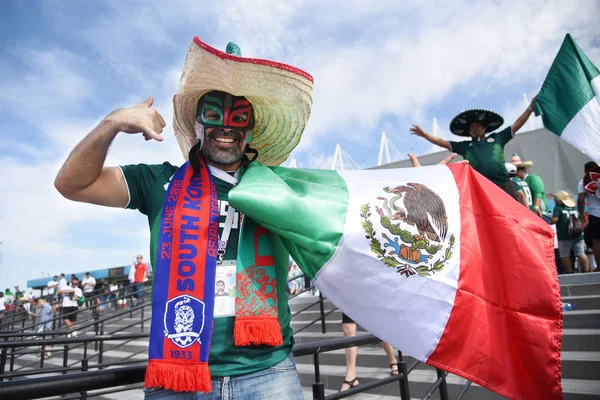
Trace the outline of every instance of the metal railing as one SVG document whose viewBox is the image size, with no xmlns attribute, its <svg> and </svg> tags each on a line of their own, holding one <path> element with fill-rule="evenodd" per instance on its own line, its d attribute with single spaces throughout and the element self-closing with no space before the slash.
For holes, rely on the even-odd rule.
<svg viewBox="0 0 600 400">
<path fill-rule="evenodd" d="M 15 325 L 21 324 L 21 328 L 25 328 L 25 323 L 31 320 L 35 321 L 35 317 L 30 317 L 27 313 L 22 304 L 18 304 L 12 312 L 5 315 L 5 317 L 0 323 L 0 331 L 13 330 Z M 91 300 L 100 297 L 104 294 L 104 288 L 96 289 L 90 293 L 94 294 L 85 299 L 87 302 L 88 298 Z M 57 298 L 49 304 L 54 307 L 55 306 L 60 306 L 61 301 L 58 297 L 61 296 L 57 294 L 53 295 L 41 296 L 44 298 L 51 296 L 56 296 Z M 12 329 L 6 329 L 11 327 L 12 325 Z"/>
<path fill-rule="evenodd" d="M 20 332 L 21 340 L 16 340 L 0 342 L 0 398 L 5 399 L 15 398 L 22 399 L 60 395 L 64 398 L 79 398 L 84 399 L 116 392 L 140 388 L 144 377 L 145 365 L 129 366 L 133 364 L 147 363 L 146 357 L 142 360 L 130 360 L 137 355 L 147 352 L 147 348 L 131 354 L 117 362 L 104 363 L 104 353 L 126 345 L 135 340 L 149 338 L 148 333 L 111 335 L 138 324 L 142 324 L 151 319 L 143 317 L 144 308 L 151 305 L 149 301 L 131 310 L 127 310 L 104 319 L 95 321 L 88 325 L 101 326 L 104 322 L 141 309 L 141 321 L 122 327 L 108 335 L 104 335 L 103 327 L 95 330 L 96 336 L 69 338 L 56 338 L 33 341 L 23 339 L 37 334 Z M 398 374 L 357 386 L 346 391 L 325 396 L 325 386 L 321 379 L 319 357 L 321 353 L 357 346 L 378 344 L 380 340 L 371 334 L 365 335 L 297 344 L 292 351 L 295 357 L 313 355 L 315 380 L 312 386 L 314 400 L 330 400 L 341 399 L 398 381 L 400 399 L 410 400 L 409 375 L 421 362 L 415 360 L 408 367 L 401 352 L 398 352 Z M 297 333 L 320 321 L 322 326 L 322 332 L 326 333 L 325 317 L 338 309 L 325 311 L 323 294 L 319 294 L 319 298 L 291 315 L 296 316 L 319 304 L 319 316 L 294 332 Z M 437 391 L 441 400 L 449 400 L 446 379 L 447 373 L 436 369 L 437 379 L 430 387 L 423 400 L 427 400 Z M 40 352 L 39 369 L 22 371 L 13 368 L 15 359 L 20 354 L 32 354 Z M 62 346 L 63 363 L 61 367 L 44 368 L 45 352 L 49 346 Z M 69 354 L 83 346 L 83 358 L 69 363 Z M 64 375 L 57 376 L 31 378 L 24 380 L 12 380 L 16 378 L 28 377 L 50 373 L 60 373 Z M 460 400 L 471 386 L 471 382 L 467 382 L 456 400 Z M 18 353 L 17 348 L 30 348 L 35 346 L 40 349 Z M 96 354 L 88 354 L 88 345 L 94 343 Z M 313 288 L 310 287 L 289 298 L 293 298 Z M 106 344 L 115 341 L 122 342 L 111 347 Z M 77 397 L 65 397 L 66 393 Z M 6 371 L 7 364 L 10 370 Z M 289 280 L 301 278 L 295 277 Z"/>
<path fill-rule="evenodd" d="M 48 332 L 43 332 L 47 335 L 65 335 L 69 332 L 61 329 L 60 324 L 66 316 L 77 315 L 88 312 L 88 311 L 92 310 L 93 319 L 97 322 L 100 318 L 100 313 L 96 311 L 98 307 L 112 303 L 112 300 L 108 300 L 104 302 L 96 304 L 93 306 L 80 309 L 71 313 L 59 315 L 46 322 L 34 322 L 30 325 L 18 330 L 4 333 L 0 333 L 0 340 L 6 340 L 31 336 L 39 336 L 43 333 L 32 332 L 24 332 L 27 330 L 35 330 L 35 328 L 47 323 L 53 323 L 54 326 L 59 325 L 59 327 Z M 147 287 L 143 289 L 130 294 L 137 295 L 141 293 L 151 292 L 151 287 Z M 131 312 L 137 308 L 131 307 L 133 308 L 123 309 L 124 313 Z M 146 304 L 150 304 L 148 301 Z"/>
<path fill-rule="evenodd" d="M 57 376 L 28 379 L 24 381 L 12 381 L 0 383 L 0 399 L 31 399 L 41 397 L 60 396 L 77 393 L 77 398 L 85 399 L 90 397 L 138 388 L 143 381 L 146 365 L 103 369 L 106 365 L 97 365 L 91 366 L 82 360 L 81 372 Z M 332 400 L 341 399 L 385 385 L 398 382 L 399 386 L 399 397 L 403 400 L 410 400 L 409 378 L 411 373 L 421 362 L 414 360 L 409 367 L 399 351 L 398 375 L 379 379 L 369 383 L 359 385 L 346 391 L 325 396 L 325 389 L 324 384 L 321 380 L 319 355 L 326 352 L 357 346 L 378 344 L 381 340 L 371 334 L 359 336 L 319 341 L 296 345 L 293 350 L 294 357 L 313 355 L 314 361 L 315 381 L 312 385 L 314 400 Z M 437 390 L 440 400 L 449 400 L 446 378 L 447 372 L 437 369 L 437 379 L 429 388 L 422 400 L 428 400 Z M 102 341 L 147 337 L 147 335 L 138 334 L 119 337 L 102 337 Z M 463 388 L 456 400 L 460 400 L 471 386 L 469 381 Z M 56 344 L 65 344 L 78 339 L 53 339 Z M 126 363 L 112 363 L 111 366 L 118 366 Z M 95 390 L 103 390 L 98 393 L 87 393 Z M 88 338 L 87 341 L 93 341 L 95 338 Z M 117 391 L 108 389 L 118 387 Z M 55 372 L 61 372 L 60 368 Z"/>
<path fill-rule="evenodd" d="M 325 312 L 324 302 L 325 298 L 319 291 L 319 298 L 316 302 L 311 303 L 300 310 L 296 312 L 291 314 L 292 319 L 303 312 L 308 310 L 318 304 L 319 304 L 319 317 L 314 320 L 309 322 L 303 327 L 297 330 L 294 330 L 294 334 L 299 333 L 316 323 L 321 321 L 321 330 L 323 334 L 327 333 L 325 317 L 329 315 L 338 309 L 334 307 L 333 309 Z M 293 295 L 289 296 L 289 300 L 293 299 L 309 291 L 314 291 L 315 289 L 314 285 L 311 284 L 300 291 L 300 292 Z M 295 280 L 300 279 L 304 280 L 305 274 L 304 274 L 288 279 L 288 283 Z"/>
<path fill-rule="evenodd" d="M 79 326 L 83 334 L 86 328 L 92 327 L 94 332 L 93 336 L 73 338 L 57 338 L 55 333 L 34 334 L 28 333 L 18 335 L 37 338 L 38 340 L 6 340 L 0 343 L 0 380 L 5 379 L 13 380 L 12 378 L 47 373 L 48 369 L 44 367 L 45 352 L 48 346 L 64 343 L 60 340 L 67 340 L 69 344 L 74 345 L 70 351 L 84 346 L 84 359 L 87 352 L 87 342 L 94 342 L 94 351 L 99 351 L 99 353 L 88 358 L 99 357 L 101 364 L 104 351 L 113 350 L 128 343 L 124 343 L 109 349 L 103 349 L 104 342 L 108 336 L 104 336 L 104 323 L 119 320 L 125 315 L 140 311 L 140 321 L 135 321 L 109 333 L 113 335 L 140 324 L 140 331 L 144 332 L 145 323 L 150 321 L 151 317 L 145 317 L 145 308 L 150 306 L 150 302 L 130 309 L 115 313 L 104 318 L 95 320 L 86 325 Z M 37 365 L 38 361 L 15 368 L 15 361 L 19 358 L 31 354 L 41 353 L 39 350 L 23 351 L 17 351 L 18 348 L 35 347 L 40 347 L 45 350 L 40 355 L 40 369 L 31 371 L 31 368 Z M 69 349 L 66 345 L 63 351 L 63 368 L 74 366 L 67 364 Z M 52 336 L 52 339 L 39 340 L 42 335 Z M 147 333 L 135 338 L 148 338 Z M 115 336 L 122 341 L 123 335 Z M 6 372 L 7 363 L 10 371 Z"/>
<path fill-rule="evenodd" d="M 35 317 L 30 317 L 24 309 L 20 309 L 13 313 L 13 318 L 8 321 L 2 321 L 0 324 L 0 331 L 5 332 L 5 334 L 9 334 L 21 332 L 28 330 L 31 330 L 43 324 L 41 322 L 35 323 Z M 114 299 L 108 299 L 103 302 L 96 303 L 96 300 L 106 295 L 101 288 L 90 293 L 96 293 L 91 296 L 86 297 L 86 305 L 88 301 L 92 301 L 94 305 L 90 307 L 86 307 L 73 313 L 74 314 L 90 309 L 95 313 L 99 313 L 99 307 L 102 306 L 111 304 L 119 299 L 132 298 L 140 293 L 151 292 L 152 283 L 151 279 L 143 285 L 148 286 L 139 291 L 127 290 L 122 296 L 118 296 Z M 62 323 L 63 315 L 51 319 L 54 331 L 60 329 Z M 17 324 L 21 323 L 21 328 L 16 330 L 14 328 L 15 324 Z M 32 324 L 26 326 L 26 321 L 32 321 Z M 53 303 L 53 305 L 60 306 L 59 301 Z M 22 318 L 15 319 L 14 317 L 18 316 L 22 314 Z M 0 334 L 0 338 L 2 338 L 4 334 Z M 10 327 L 12 325 L 12 329 L 6 329 Z"/>
</svg>

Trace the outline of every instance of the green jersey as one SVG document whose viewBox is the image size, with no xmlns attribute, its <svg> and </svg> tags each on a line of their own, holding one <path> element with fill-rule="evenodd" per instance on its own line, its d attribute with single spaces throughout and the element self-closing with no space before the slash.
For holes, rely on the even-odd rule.
<svg viewBox="0 0 600 400">
<path fill-rule="evenodd" d="M 583 234 L 576 237 L 570 236 L 568 231 L 569 223 L 569 219 L 571 215 L 580 216 L 576 208 L 577 207 L 567 207 L 559 205 L 556 205 L 554 209 L 552 217 L 555 218 L 559 218 L 556 224 L 557 232 L 557 238 L 559 241 L 564 240 L 583 240 Z"/>
<path fill-rule="evenodd" d="M 523 180 L 518 177 L 514 177 L 510 179 L 513 183 L 514 187 L 516 191 L 521 191 L 525 194 L 528 204 L 529 208 L 532 209 L 533 207 L 533 203 L 532 194 L 528 185 L 526 181 Z"/>
<path fill-rule="evenodd" d="M 505 166 L 504 146 L 513 138 L 511 125 L 502 131 L 493 133 L 477 141 L 473 140 L 457 142 L 449 142 L 451 146 L 451 151 L 460 155 L 469 162 L 472 167 L 491 181 L 497 185 L 501 185 L 506 184 L 509 180 L 509 176 Z"/>
<path fill-rule="evenodd" d="M 534 200 L 540 197 L 541 201 L 540 204 L 540 208 L 542 212 L 546 212 L 549 208 L 547 203 L 544 184 L 542 180 L 538 175 L 534 174 L 529 174 L 525 176 L 525 180 L 529 186 Z"/>
<path fill-rule="evenodd" d="M 290 325 L 291 315 L 286 296 L 279 296 L 278 301 L 278 316 L 284 343 L 279 347 L 261 346 L 238 347 L 234 345 L 234 316 L 219 317 L 215 314 L 209 362 L 212 377 L 235 376 L 264 370 L 284 360 L 290 353 L 294 344 Z M 121 166 L 129 192 L 129 202 L 127 208 L 136 209 L 147 216 L 151 231 L 150 246 L 151 264 L 155 266 L 163 202 L 168 184 L 178 168 L 167 162 L 157 165 L 148 165 L 144 164 Z M 228 194 L 233 185 L 213 176 L 218 194 L 220 214 L 220 224 L 219 235 L 221 235 L 228 209 Z M 237 256 L 240 227 L 240 217 L 236 211 L 224 258 L 225 261 L 236 260 Z M 287 282 L 287 269 L 282 273 L 277 273 L 277 284 L 279 293 L 285 293 Z M 287 252 L 279 240 L 273 240 L 273 251 L 278 253 Z M 235 296 L 234 284 L 231 291 Z"/>
</svg>

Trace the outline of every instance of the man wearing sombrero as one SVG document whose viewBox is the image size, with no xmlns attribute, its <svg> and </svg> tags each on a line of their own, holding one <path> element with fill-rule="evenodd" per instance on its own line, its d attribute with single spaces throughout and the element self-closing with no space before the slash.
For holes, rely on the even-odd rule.
<svg viewBox="0 0 600 400">
<path fill-rule="evenodd" d="M 188 50 L 178 92 L 174 98 L 174 132 L 187 162 L 180 167 L 170 164 L 105 167 L 104 162 L 109 147 L 119 132 L 143 135 L 145 139 L 161 141 L 165 121 L 152 106 L 153 98 L 132 107 L 113 111 L 74 149 L 57 176 L 55 185 L 62 195 L 72 200 L 108 206 L 136 209 L 147 216 L 151 231 L 151 262 L 155 271 L 148 367 L 145 382 L 147 393 L 165 398 L 221 398 L 222 393 L 228 393 L 228 398 L 293 399 L 304 398 L 291 352 L 293 341 L 286 291 L 288 253 L 278 236 L 228 207 L 228 191 L 236 185 L 248 163 L 255 159 L 266 165 L 278 165 L 286 160 L 299 141 L 311 112 L 313 78 L 305 72 L 291 66 L 270 61 L 242 57 L 238 47 L 231 42 L 223 53 L 195 37 Z M 236 296 L 214 296 L 217 278 L 230 281 L 235 278 Z"/>
<path fill-rule="evenodd" d="M 513 154 L 511 161 L 517 168 L 517 176 L 521 179 L 525 180 L 531 191 L 533 201 L 533 205 L 529 208 L 542 218 L 549 209 L 546 198 L 545 187 L 542 179 L 537 175 L 526 171 L 533 166 L 533 161 L 522 161 L 518 154 Z"/>
<path fill-rule="evenodd" d="M 504 156 L 504 146 L 513 138 L 516 133 L 527 121 L 533 111 L 534 104 L 536 97 L 534 97 L 531 103 L 518 119 L 510 126 L 499 132 L 495 132 L 486 136 L 486 133 L 492 132 L 504 123 L 503 117 L 493 111 L 482 109 L 472 109 L 461 112 L 450 122 L 450 131 L 454 134 L 460 136 L 471 137 L 471 140 L 458 142 L 448 141 L 431 135 L 425 132 L 416 124 L 409 130 L 414 134 L 424 138 L 430 142 L 462 156 L 468 161 L 472 167 L 513 197 L 518 200 L 517 194 L 506 170 Z"/>
</svg>

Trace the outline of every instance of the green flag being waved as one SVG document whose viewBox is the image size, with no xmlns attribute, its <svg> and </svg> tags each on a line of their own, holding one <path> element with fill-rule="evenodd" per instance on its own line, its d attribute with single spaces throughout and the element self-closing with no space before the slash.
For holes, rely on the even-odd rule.
<svg viewBox="0 0 600 400">
<path fill-rule="evenodd" d="M 544 127 L 571 144 L 595 161 L 600 163 L 600 73 L 598 69 L 589 59 L 569 34 L 567 34 L 542 86 L 535 104 L 535 113 L 542 116 Z"/>
</svg>

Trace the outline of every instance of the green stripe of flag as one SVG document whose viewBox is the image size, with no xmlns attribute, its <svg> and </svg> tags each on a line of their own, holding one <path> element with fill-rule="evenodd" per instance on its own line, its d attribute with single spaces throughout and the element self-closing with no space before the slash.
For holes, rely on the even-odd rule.
<svg viewBox="0 0 600 400">
<path fill-rule="evenodd" d="M 329 261 L 335 252 L 343 234 L 349 200 L 349 194 L 344 179 L 335 171 L 325 170 L 290 169 L 279 167 L 267 167 L 257 162 L 253 162 L 247 168 L 239 185 L 229 192 L 228 199 L 230 205 L 270 231 L 279 235 L 292 257 L 312 278 L 321 267 Z M 273 226 L 272 221 L 276 221 L 278 226 Z"/>
<path fill-rule="evenodd" d="M 567 125 L 575 116 L 595 95 L 590 82 L 600 74 L 599 70 L 593 64 L 569 34 L 567 34 L 559 51 L 550 69 L 537 98 L 535 106 L 535 113 L 542 116 L 544 127 L 559 136 Z"/>
</svg>

